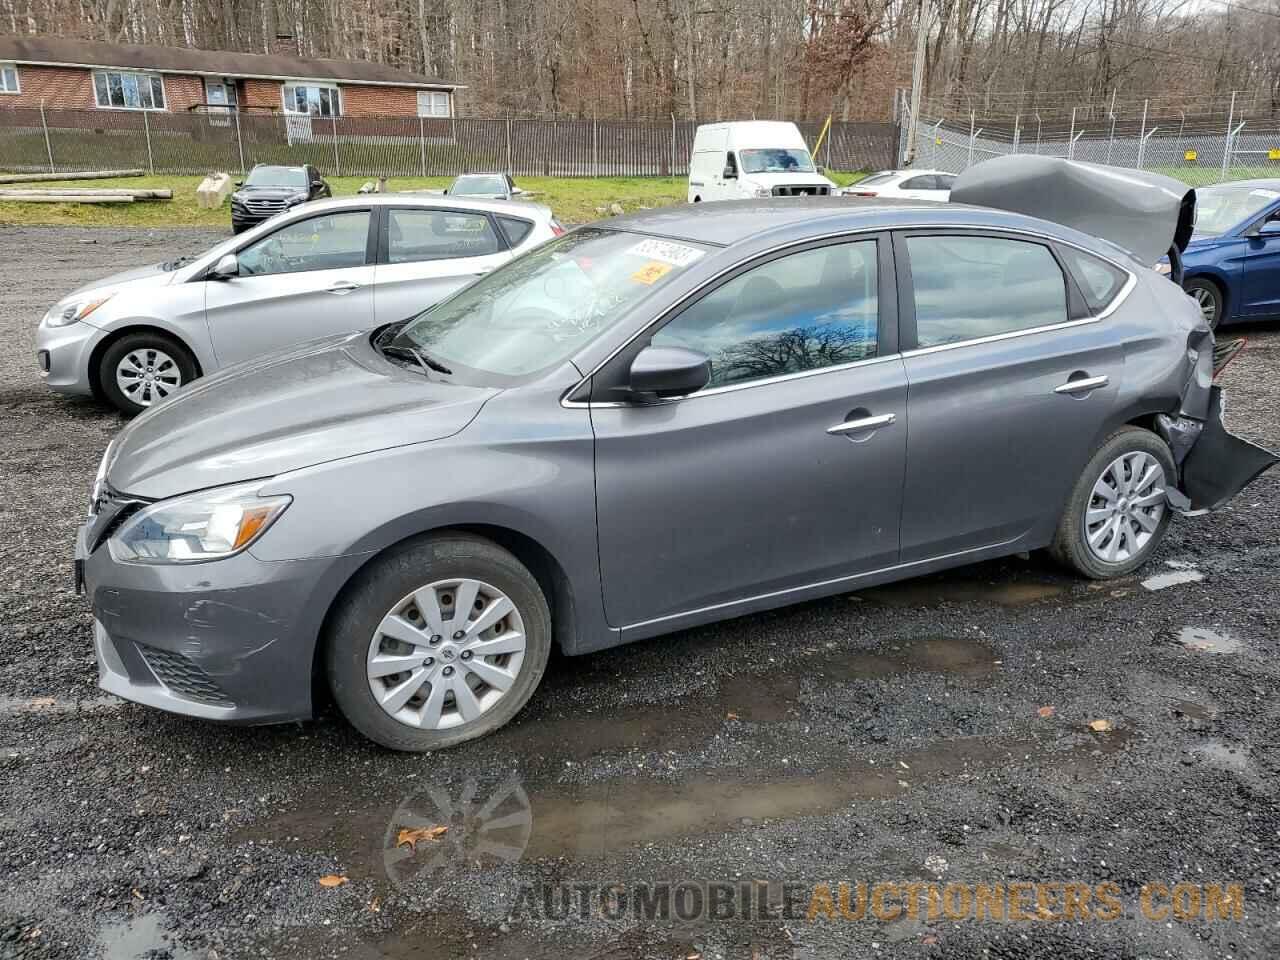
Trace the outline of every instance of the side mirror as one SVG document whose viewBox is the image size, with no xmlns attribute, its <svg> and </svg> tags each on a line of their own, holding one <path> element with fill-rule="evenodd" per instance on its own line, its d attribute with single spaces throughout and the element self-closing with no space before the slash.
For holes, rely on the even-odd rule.
<svg viewBox="0 0 1280 960">
<path fill-rule="evenodd" d="M 238 188 L 243 187 L 245 181 L 241 180 L 239 181 L 235 181 L 234 185 Z"/>
<path fill-rule="evenodd" d="M 222 256 L 210 270 L 208 275 L 208 279 L 222 281 L 231 279 L 239 275 L 238 257 L 233 253 L 229 253 Z"/>
<path fill-rule="evenodd" d="M 314 189 L 320 189 L 324 187 L 324 183 L 323 180 L 313 180 L 311 183 L 311 187 Z"/>
<path fill-rule="evenodd" d="M 511 190 L 512 195 L 519 195 L 524 193 L 523 189 L 519 187 L 513 187 Z"/>
<path fill-rule="evenodd" d="M 737 179 L 738 175 L 736 169 L 730 165 L 726 165 L 722 173 L 722 179 Z"/>
<path fill-rule="evenodd" d="M 1280 215 L 1274 215 L 1262 224 L 1257 232 L 1262 235 L 1275 235 L 1280 234 Z"/>
<path fill-rule="evenodd" d="M 678 397 L 693 393 L 706 386 L 711 376 L 711 361 L 705 354 L 680 347 L 661 347 L 649 346 L 640 351 L 631 364 L 629 385 L 633 394 L 648 394 L 660 398 Z"/>
</svg>

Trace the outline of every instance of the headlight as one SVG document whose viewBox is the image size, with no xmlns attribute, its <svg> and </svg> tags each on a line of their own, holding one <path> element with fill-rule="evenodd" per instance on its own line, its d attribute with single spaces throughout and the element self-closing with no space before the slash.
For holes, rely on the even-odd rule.
<svg viewBox="0 0 1280 960">
<path fill-rule="evenodd" d="M 260 537 L 291 503 L 292 498 L 286 495 L 261 497 L 256 493 L 261 483 L 249 483 L 169 499 L 150 505 L 133 516 L 110 538 L 109 546 L 114 559 L 127 562 L 162 564 L 199 562 L 219 559 L 239 553 Z"/>
<path fill-rule="evenodd" d="M 114 296 L 114 292 L 58 303 L 45 314 L 44 322 L 47 326 L 59 327 L 83 320 L 104 304 Z"/>
<path fill-rule="evenodd" d="M 1153 268 L 1156 272 L 1162 275 L 1171 275 L 1171 264 L 1164 261 L 1162 261 L 1155 264 Z"/>
</svg>

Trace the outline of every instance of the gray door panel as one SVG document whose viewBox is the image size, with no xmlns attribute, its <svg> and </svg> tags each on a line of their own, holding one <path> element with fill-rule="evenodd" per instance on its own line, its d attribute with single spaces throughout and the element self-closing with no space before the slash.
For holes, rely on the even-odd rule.
<svg viewBox="0 0 1280 960">
<path fill-rule="evenodd" d="M 737 600 L 891 565 L 898 559 L 898 529 L 907 438 L 905 377 L 901 358 L 895 357 L 653 405 L 595 406 L 591 410 L 596 443 L 597 504 L 601 567 L 606 611 L 612 626 L 633 625 L 720 603 L 730 609 Z M 842 435 L 827 432 L 854 417 L 891 415 L 895 422 L 870 431 Z"/>
<path fill-rule="evenodd" d="M 910 424 L 901 537 L 902 563 L 1026 537 L 1033 541 L 1047 541 L 1070 490 L 1091 453 L 1093 444 L 1115 405 L 1125 357 L 1118 337 L 1103 321 L 906 356 Z M 1070 378 L 1107 377 L 1106 384 L 1088 392 L 1057 392 Z"/>
</svg>

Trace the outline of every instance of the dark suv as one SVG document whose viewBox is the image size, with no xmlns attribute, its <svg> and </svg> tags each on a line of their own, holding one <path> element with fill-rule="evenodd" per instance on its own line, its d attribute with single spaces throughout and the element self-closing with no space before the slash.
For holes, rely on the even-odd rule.
<svg viewBox="0 0 1280 960">
<path fill-rule="evenodd" d="M 231 213 L 233 232 L 237 234 L 285 210 L 309 200 L 332 197 L 331 188 L 313 165 L 285 166 L 259 164 L 254 166 L 245 180 L 237 184 L 238 189 L 231 196 Z"/>
</svg>

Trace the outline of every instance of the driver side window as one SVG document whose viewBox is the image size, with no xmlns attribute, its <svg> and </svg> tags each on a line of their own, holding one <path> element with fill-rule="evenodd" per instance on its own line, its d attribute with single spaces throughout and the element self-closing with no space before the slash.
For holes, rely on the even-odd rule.
<svg viewBox="0 0 1280 960">
<path fill-rule="evenodd" d="M 338 212 L 297 221 L 271 233 L 238 253 L 240 276 L 259 276 L 332 269 L 344 269 L 362 266 L 366 263 L 370 211 Z"/>
</svg>

